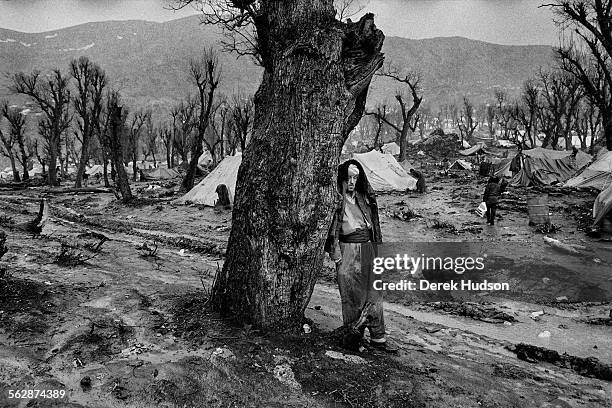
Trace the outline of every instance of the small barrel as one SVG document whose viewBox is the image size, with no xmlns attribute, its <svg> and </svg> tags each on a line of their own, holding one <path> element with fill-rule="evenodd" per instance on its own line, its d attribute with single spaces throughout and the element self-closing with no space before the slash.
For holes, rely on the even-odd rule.
<svg viewBox="0 0 612 408">
<path fill-rule="evenodd" d="M 548 202 L 548 195 L 543 195 L 541 196 L 533 197 L 527 199 L 527 204 L 529 217 L 529 221 L 530 225 L 539 224 L 543 224 L 550 223 L 549 209 Z"/>
</svg>

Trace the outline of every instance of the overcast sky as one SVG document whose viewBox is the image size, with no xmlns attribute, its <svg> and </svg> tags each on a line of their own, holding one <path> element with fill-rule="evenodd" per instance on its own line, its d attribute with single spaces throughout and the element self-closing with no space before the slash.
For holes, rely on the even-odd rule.
<svg viewBox="0 0 612 408">
<path fill-rule="evenodd" d="M 552 21 L 552 14 L 548 8 L 537 8 L 545 0 L 370 0 L 367 10 L 375 12 L 377 25 L 389 36 L 399 36 L 409 38 L 428 38 L 442 36 L 459 36 L 501 44 L 543 44 L 554 45 L 557 41 L 557 29 Z M 152 21 L 165 21 L 196 13 L 188 8 L 177 12 L 164 9 L 168 0 L 0 0 L 0 28 L 29 32 L 42 32 L 93 21 L 136 19 L 142 19 Z"/>
</svg>

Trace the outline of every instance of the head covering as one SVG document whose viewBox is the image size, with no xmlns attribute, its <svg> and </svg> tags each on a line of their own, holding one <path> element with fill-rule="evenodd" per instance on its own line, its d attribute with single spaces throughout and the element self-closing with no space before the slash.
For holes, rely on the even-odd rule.
<svg viewBox="0 0 612 408">
<path fill-rule="evenodd" d="M 358 167 L 354 164 L 350 164 L 348 167 L 348 176 L 358 176 L 360 172 Z"/>
</svg>

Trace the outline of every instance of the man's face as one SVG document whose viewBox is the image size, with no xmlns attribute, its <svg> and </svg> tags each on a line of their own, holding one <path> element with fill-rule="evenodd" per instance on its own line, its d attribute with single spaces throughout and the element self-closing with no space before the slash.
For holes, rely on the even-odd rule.
<svg viewBox="0 0 612 408">
<path fill-rule="evenodd" d="M 351 193 L 355 191 L 355 188 L 359 175 L 353 175 L 349 174 L 348 178 L 347 187 L 347 191 Z"/>
</svg>

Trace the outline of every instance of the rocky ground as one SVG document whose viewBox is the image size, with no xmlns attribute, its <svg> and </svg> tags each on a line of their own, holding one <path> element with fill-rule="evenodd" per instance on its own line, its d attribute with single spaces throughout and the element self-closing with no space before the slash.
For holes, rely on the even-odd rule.
<svg viewBox="0 0 612 408">
<path fill-rule="evenodd" d="M 0 191 L 0 227 L 7 235 L 7 252 L 2 258 L 0 284 L 0 407 L 200 407 L 275 407 L 607 407 L 612 405 L 612 355 L 610 309 L 612 251 L 609 242 L 586 237 L 584 230 L 594 195 L 587 192 L 549 191 L 553 224 L 561 228 L 548 236 L 579 249 L 580 254 L 548 248 L 544 235 L 528 225 L 525 200 L 535 189 L 511 190 L 502 203 L 497 226 L 489 227 L 473 211 L 480 201 L 483 181 L 471 176 L 448 177 L 428 169 L 429 193 L 380 196 L 382 233 L 386 242 L 466 241 L 481 242 L 514 258 L 504 270 L 514 279 L 516 291 L 503 296 L 490 293 L 467 300 L 450 297 L 442 301 L 400 293 L 388 294 L 386 308 L 389 333 L 401 348 L 398 356 L 368 352 L 357 355 L 339 349 L 336 328 L 341 325 L 339 296 L 330 264 L 323 270 L 307 312 L 311 333 L 262 333 L 250 327 L 237 327 L 208 311 L 206 302 L 215 271 L 221 267 L 232 214 L 207 208 L 174 205 L 171 198 L 142 198 L 130 206 L 119 205 L 112 194 L 66 194 L 49 196 L 51 216 L 41 235 L 33 238 L 13 227 L 36 216 L 41 190 Z M 9 398 L 9 390 L 64 390 L 64 398 Z M 529 278 L 526 267 L 555 263 L 565 268 Z"/>
</svg>

